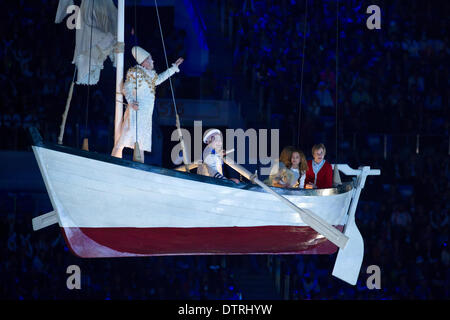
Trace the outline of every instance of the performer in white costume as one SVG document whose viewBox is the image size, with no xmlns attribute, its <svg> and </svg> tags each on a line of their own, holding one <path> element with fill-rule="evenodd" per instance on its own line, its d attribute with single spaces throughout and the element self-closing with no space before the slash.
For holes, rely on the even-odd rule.
<svg viewBox="0 0 450 320">
<path fill-rule="evenodd" d="M 223 160 L 222 158 L 224 154 L 222 136 L 220 130 L 216 129 L 211 129 L 206 131 L 203 138 L 203 142 L 208 145 L 204 148 L 203 157 L 203 162 L 197 169 L 197 174 L 208 176 L 220 179 L 227 179 L 223 174 Z M 229 178 L 236 183 L 239 183 L 239 180 L 235 178 Z"/>
<path fill-rule="evenodd" d="M 152 142 L 152 117 L 155 99 L 155 87 L 162 83 L 174 74 L 180 71 L 178 67 L 184 60 L 180 57 L 169 69 L 158 75 L 153 68 L 153 61 L 151 55 L 140 47 L 136 46 L 132 48 L 132 55 L 139 64 L 129 69 L 127 73 L 123 89 L 123 94 L 125 95 L 128 105 L 123 118 L 120 137 L 112 152 L 112 156 L 121 158 L 123 149 L 125 147 L 134 149 L 136 138 L 136 112 L 137 114 L 137 136 L 140 150 L 141 160 L 144 163 L 144 151 L 151 152 Z"/>
</svg>

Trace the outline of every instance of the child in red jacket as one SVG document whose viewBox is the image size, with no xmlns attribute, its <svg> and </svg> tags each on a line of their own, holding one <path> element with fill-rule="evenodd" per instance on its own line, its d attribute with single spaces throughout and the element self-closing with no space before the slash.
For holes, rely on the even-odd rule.
<svg viewBox="0 0 450 320">
<path fill-rule="evenodd" d="M 305 184 L 305 188 L 309 189 L 318 188 L 332 188 L 332 179 L 333 173 L 331 164 L 324 159 L 326 153 L 326 149 L 324 144 L 315 144 L 312 149 L 312 154 L 314 159 L 308 161 L 308 169 L 306 173 Z"/>
</svg>

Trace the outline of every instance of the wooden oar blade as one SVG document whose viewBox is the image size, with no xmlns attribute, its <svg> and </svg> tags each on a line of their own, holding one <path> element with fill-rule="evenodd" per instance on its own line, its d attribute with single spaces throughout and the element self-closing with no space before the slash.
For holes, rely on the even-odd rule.
<svg viewBox="0 0 450 320">
<path fill-rule="evenodd" d="M 360 271 L 363 259 L 364 251 L 364 243 L 361 235 L 354 221 L 349 221 L 346 229 L 345 233 L 350 239 L 345 247 L 340 249 L 337 256 L 333 270 L 332 275 L 352 285 L 356 284 Z"/>
</svg>

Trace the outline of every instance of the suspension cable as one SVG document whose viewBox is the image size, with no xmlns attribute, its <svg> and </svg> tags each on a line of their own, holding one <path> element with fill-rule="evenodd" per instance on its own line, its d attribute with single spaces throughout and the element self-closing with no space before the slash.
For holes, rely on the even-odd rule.
<svg viewBox="0 0 450 320">
<path fill-rule="evenodd" d="M 181 129 L 176 103 L 174 93 L 171 77 L 169 77 L 169 80 L 172 98 L 176 119 L 176 126 L 179 134 L 181 147 L 182 147 L 183 159 L 184 165 L 185 163 L 185 168 L 186 172 L 189 172 L 188 165 L 187 153 L 185 147 Z M 157 0 L 155 0 L 155 5 L 157 16 L 158 23 L 161 37 L 163 48 L 166 65 L 167 70 L 169 67 L 167 56 L 164 39 L 159 13 L 157 2 Z"/>
<path fill-rule="evenodd" d="M 135 24 L 134 28 L 135 46 L 137 46 L 137 1 L 135 0 L 134 3 L 135 4 L 134 9 L 134 17 L 135 19 L 134 24 Z M 138 142 L 138 111 L 140 110 L 135 110 L 135 123 L 136 121 L 135 130 L 135 142 Z M 138 89 L 137 72 L 138 68 L 136 65 L 135 72 L 135 100 L 137 104 L 138 98 Z M 137 56 L 137 49 L 136 51 L 136 58 Z"/>
<path fill-rule="evenodd" d="M 336 140 L 335 149 L 336 147 L 335 163 L 338 163 L 338 110 L 338 68 L 339 46 L 339 0 L 337 0 L 337 6 L 336 27 L 336 55 L 335 53 L 336 58 L 335 87 L 335 103 L 336 107 L 335 126 L 336 134 L 335 138 Z"/>
<path fill-rule="evenodd" d="M 302 60 L 301 74 L 300 87 L 299 112 L 298 110 L 298 124 L 297 129 L 298 127 L 297 138 L 297 145 L 299 148 L 300 144 L 300 138 L 301 118 L 302 103 L 303 83 L 304 68 L 305 54 L 306 39 L 307 27 L 307 16 L 308 0 L 305 0 L 305 13 L 304 26 L 303 39 Z"/>
<path fill-rule="evenodd" d="M 157 1 L 155 0 L 155 5 L 157 16 L 159 27 L 161 37 L 162 41 L 165 59 L 167 69 L 168 68 L 169 68 L 167 56 L 164 39 L 161 25 L 160 20 L 159 12 L 158 10 Z M 169 81 L 171 90 L 172 98 L 175 110 L 175 113 L 178 114 L 174 94 L 171 78 L 169 76 Z"/>
<path fill-rule="evenodd" d="M 89 105 L 90 97 L 90 88 L 91 82 L 90 84 L 91 71 L 91 67 L 92 47 L 93 34 L 94 14 L 94 0 L 92 0 L 91 11 L 91 30 L 90 39 L 89 56 L 88 77 L 87 98 L 86 108 L 85 123 L 85 129 L 87 133 L 88 127 Z"/>
</svg>

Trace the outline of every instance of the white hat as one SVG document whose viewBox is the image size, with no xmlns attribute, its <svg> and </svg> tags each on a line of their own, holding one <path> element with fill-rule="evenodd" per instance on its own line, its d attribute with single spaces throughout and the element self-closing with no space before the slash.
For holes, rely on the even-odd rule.
<svg viewBox="0 0 450 320">
<path fill-rule="evenodd" d="M 132 54 L 136 61 L 140 64 L 145 61 L 148 57 L 151 57 L 150 53 L 138 46 L 134 46 L 132 49 Z"/>
<path fill-rule="evenodd" d="M 206 131 L 203 138 L 203 142 L 206 143 L 207 143 L 208 140 L 212 135 L 217 134 L 221 134 L 221 131 L 217 129 L 210 129 Z"/>
</svg>

